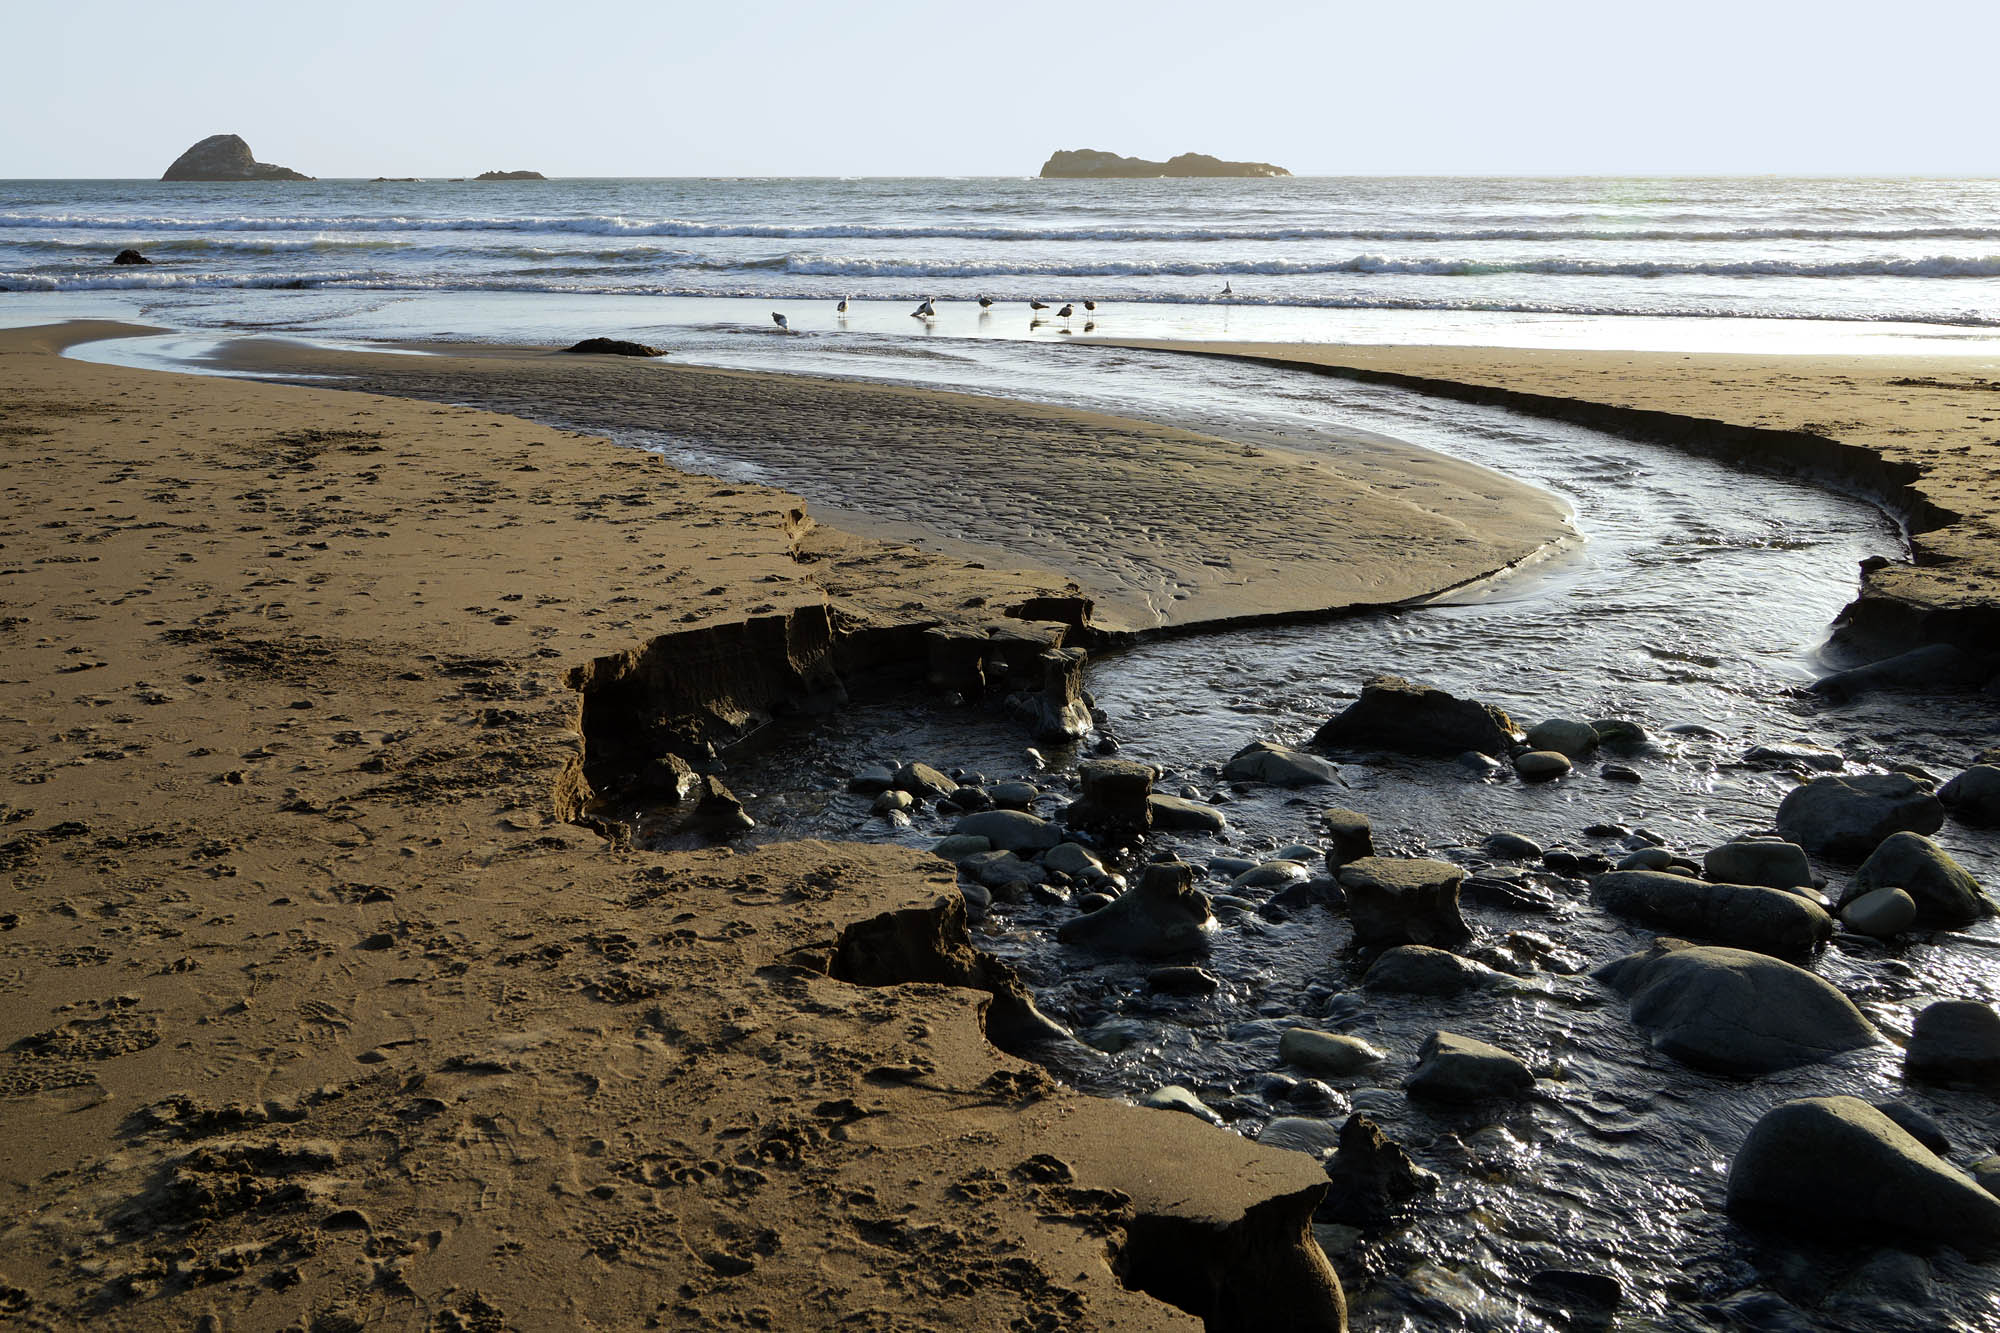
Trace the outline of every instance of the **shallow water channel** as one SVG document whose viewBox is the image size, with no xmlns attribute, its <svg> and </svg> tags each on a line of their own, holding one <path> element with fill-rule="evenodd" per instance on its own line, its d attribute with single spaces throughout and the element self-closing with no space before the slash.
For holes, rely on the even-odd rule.
<svg viewBox="0 0 2000 1333">
<path fill-rule="evenodd" d="M 1421 609 L 1314 624 L 1199 634 L 1144 643 L 1092 663 L 1087 681 L 1124 755 L 1165 769 L 1160 787 L 1225 798 L 1229 835 L 1155 837 L 1197 865 L 1318 841 L 1317 812 L 1341 804 L 1372 816 L 1378 850 L 1438 856 L 1549 890 L 1553 910 L 1521 913 L 1467 897 L 1477 956 L 1520 975 L 1518 986 L 1443 999 L 1377 995 L 1359 988 L 1345 919 L 1316 905 L 1260 914 L 1268 890 L 1238 890 L 1253 906 L 1224 909 L 1207 966 L 1224 984 L 1206 998 L 1162 996 L 1144 983 L 1151 967 L 1057 944 L 1053 929 L 1076 910 L 1059 902 L 998 904 L 974 927 L 980 942 L 1024 971 L 1045 1010 L 1106 1053 L 1059 1061 L 1062 1076 L 1094 1092 L 1136 1097 L 1165 1084 L 1183 1084 L 1250 1137 L 1273 1115 L 1369 1113 L 1445 1182 L 1401 1228 L 1361 1240 L 1329 1230 L 1362 1330 L 1569 1328 L 1527 1285 L 1541 1269 L 1610 1273 L 1625 1287 L 1619 1327 L 1638 1329 L 1988 1329 L 2000 1326 L 1992 1272 L 1942 1250 L 1925 1256 L 1797 1243 L 1737 1226 L 1720 1211 L 1729 1156 L 1758 1115 L 1781 1100 L 1835 1092 L 1911 1102 L 1945 1126 L 1960 1166 L 2000 1144 L 1991 1101 L 1902 1083 L 1894 1046 L 1749 1082 L 1704 1076 L 1658 1055 L 1586 968 L 1641 947 L 1651 937 L 1592 908 L 1582 882 L 1489 861 L 1480 844 L 1496 830 L 1615 858 L 1650 835 L 1695 854 L 1737 833 L 1765 829 L 1792 777 L 1736 762 L 1754 744 L 1801 740 L 1841 749 L 1853 770 L 1906 760 L 1948 776 L 1995 735 L 2000 700 L 1924 704 L 1888 695 L 1830 708 L 1800 697 L 1826 626 L 1855 590 L 1860 558 L 1903 553 L 1895 524 L 1870 505 L 1803 482 L 1736 471 L 1671 450 L 1517 415 L 1265 366 L 1104 349 L 925 344 L 872 350 L 855 338 L 791 367 L 985 390 L 1173 421 L 1255 441 L 1337 449 L 1380 433 L 1495 467 L 1566 496 L 1584 542 L 1535 568 Z M 831 718 L 774 725 L 729 755 L 727 778 L 760 821 L 751 841 L 816 835 L 929 845 L 950 823 L 926 809 L 895 831 L 843 785 L 865 762 L 917 760 L 998 780 L 1026 775 L 1047 789 L 1036 809 L 1056 814 L 1082 750 L 1046 749 L 1048 771 L 1034 772 L 1014 724 L 977 710 L 876 702 Z M 1505 706 L 1524 725 L 1552 716 L 1632 718 L 1656 739 L 1639 755 L 1606 755 L 1549 786 L 1478 776 L 1452 762 L 1343 755 L 1344 787 L 1287 791 L 1222 784 L 1218 765 L 1255 738 L 1300 743 L 1379 670 L 1407 675 Z M 1890 947 L 1843 933 L 1817 966 L 1898 1041 L 1933 998 L 2000 998 L 2000 934 L 1987 924 L 1966 935 L 1913 936 Z M 1420 1043 L 1438 1027 L 1497 1043 L 1526 1059 L 1541 1077 L 1533 1095 L 1513 1105 L 1462 1112 L 1419 1106 L 1399 1090 Z M 1298 1024 L 1357 1034 L 1391 1054 L 1373 1075 L 1298 1089 L 1279 1077 L 1278 1036 Z M 1949 823 L 1938 838 L 1984 883 L 2000 883 L 1991 837 Z M 765 353 L 723 332 L 676 349 L 681 359 L 764 367 Z M 1637 769 L 1638 784 L 1603 777 L 1605 759 Z M 1585 826 L 1616 823 L 1633 837 L 1585 837 Z M 649 827 L 663 845 L 679 841 L 664 820 Z"/>
</svg>

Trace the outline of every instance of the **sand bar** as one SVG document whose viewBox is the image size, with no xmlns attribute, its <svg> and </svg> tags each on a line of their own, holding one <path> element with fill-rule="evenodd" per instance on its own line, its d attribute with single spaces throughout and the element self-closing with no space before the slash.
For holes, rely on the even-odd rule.
<svg viewBox="0 0 2000 1333">
<path fill-rule="evenodd" d="M 572 428 L 651 436 L 730 455 L 839 514 L 843 526 L 975 557 L 1055 571 L 1093 597 L 1098 627 L 1118 632 L 1408 602 L 1508 568 L 1567 535 L 1566 510 L 1558 498 L 1484 468 L 1393 441 L 1331 457 L 1242 442 L 1125 418 L 959 393 L 504 348 L 436 356 L 359 353 L 262 340 L 234 346 L 227 363 L 261 372 L 343 376 L 342 383 L 371 392 L 478 405 Z"/>
<path fill-rule="evenodd" d="M 278 1329 L 1033 1328 L 1199 1329 L 1203 1320 L 1124 1281 L 1238 1315 L 1210 1327 L 1328 1328 L 1328 1269 L 1306 1230 L 1319 1168 L 1177 1115 L 1090 1100 L 988 1044 L 981 1022 L 1009 993 L 964 942 L 951 868 L 899 849 L 793 843 L 748 854 L 640 854 L 566 820 L 585 806 L 576 670 L 677 634 L 800 624 L 834 606 L 851 626 L 992 625 L 1009 605 L 1064 605 L 1064 585 L 1033 569 L 984 568 L 811 525 L 797 496 L 681 475 L 645 454 L 481 411 L 358 394 L 106 368 L 57 357 L 63 342 L 101 329 L 0 334 L 0 711 L 7 739 L 0 796 L 0 995 L 0 1189 L 0 1306 L 22 1327 Z"/>
<path fill-rule="evenodd" d="M 1857 656 L 1880 656 L 1926 642 L 1948 642 L 1989 655 L 2000 641 L 2000 357 L 1804 356 L 1695 354 L 1620 351 L 1299 344 L 1120 342 L 1124 345 L 1247 358 L 1294 365 L 1577 421 L 1602 429 L 1640 434 L 1761 466 L 1812 473 L 1875 498 L 1900 517 L 1909 531 L 1913 561 L 1867 571 L 1860 595 L 1842 616 L 1835 645 Z"/>
</svg>

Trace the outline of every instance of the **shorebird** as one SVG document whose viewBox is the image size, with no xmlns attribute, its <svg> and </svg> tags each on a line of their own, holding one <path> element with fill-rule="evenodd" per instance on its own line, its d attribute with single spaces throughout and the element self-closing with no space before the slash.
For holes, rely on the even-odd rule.
<svg viewBox="0 0 2000 1333">
<path fill-rule="evenodd" d="M 783 313 L 777 312 L 772 312 L 772 319 L 780 331 L 790 333 L 791 331 L 787 317 Z"/>
<path fill-rule="evenodd" d="M 1057 317 L 1067 321 L 1073 314 L 1073 306 L 1067 303 L 1056 312 Z"/>
<path fill-rule="evenodd" d="M 983 295 L 979 297 L 977 302 L 983 312 L 991 308 L 994 303 L 992 299 Z"/>
<path fill-rule="evenodd" d="M 1225 296 L 1233 295 L 1230 283 L 1226 281 L 1220 295 Z"/>
<path fill-rule="evenodd" d="M 933 302 L 934 298 L 926 298 L 912 313 L 912 317 L 927 319 L 934 318 L 936 313 Z"/>
<path fill-rule="evenodd" d="M 1094 316 L 1096 309 L 1095 301 L 1085 299 L 1082 303 L 1083 307 L 1087 314 L 1087 317 Z"/>
<path fill-rule="evenodd" d="M 844 315 L 848 312 L 849 306 L 849 298 L 843 297 L 836 307 L 837 314 Z"/>
</svg>

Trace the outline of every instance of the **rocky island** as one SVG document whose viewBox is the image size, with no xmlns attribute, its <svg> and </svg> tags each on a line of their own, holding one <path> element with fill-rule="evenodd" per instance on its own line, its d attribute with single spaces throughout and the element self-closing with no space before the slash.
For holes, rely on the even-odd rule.
<svg viewBox="0 0 2000 1333">
<path fill-rule="evenodd" d="M 1287 169 L 1266 162 L 1226 161 L 1205 154 L 1183 153 L 1163 162 L 1123 156 L 1101 150 L 1059 150 L 1050 157 L 1040 171 L 1040 177 L 1046 179 L 1112 179 L 1231 177 L 1283 177 L 1291 174 Z"/>
<path fill-rule="evenodd" d="M 547 179 L 542 173 L 530 170 L 517 170 L 515 171 L 489 171 L 480 173 L 475 179 L 481 181 L 522 181 L 531 180 L 538 181 Z"/>
<path fill-rule="evenodd" d="M 247 143 L 239 136 L 230 133 L 210 136 L 194 144 L 174 161 L 160 178 L 164 181 L 310 181 L 314 178 L 285 167 L 256 161 Z"/>
</svg>

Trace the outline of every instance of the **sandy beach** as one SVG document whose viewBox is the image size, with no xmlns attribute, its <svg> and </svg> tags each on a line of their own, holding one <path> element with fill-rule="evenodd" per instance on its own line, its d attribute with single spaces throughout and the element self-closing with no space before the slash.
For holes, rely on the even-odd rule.
<svg viewBox="0 0 2000 1333">
<path fill-rule="evenodd" d="M 605 732 L 662 725 L 673 707 L 752 712 L 802 693 L 840 654 L 920 689 L 928 634 L 1073 642 L 1086 599 L 1098 626 L 1131 631 L 1403 601 L 1515 563 L 1560 534 L 1562 510 L 1538 490 L 1414 450 L 1332 462 L 1149 424 L 985 398 L 507 350 L 428 358 L 263 346 L 261 369 L 353 377 L 342 390 L 110 369 L 56 355 L 99 326 L 0 333 L 7 796 L 0 800 L 6 1124 L 0 1306 L 24 1328 L 575 1328 L 1326 1330 L 1344 1325 L 1330 1267 L 1307 1227 L 1326 1177 L 1312 1157 L 1258 1146 L 1194 1120 L 1081 1096 L 1021 1057 L 1022 983 L 971 946 L 951 866 L 898 848 L 807 843 L 662 855 L 634 850 L 594 817 L 583 689 L 616 678 L 657 713 L 596 719 Z M 1522 395 L 1837 441 L 1880 459 L 1924 505 L 1916 565 L 1877 570 L 1868 587 L 1934 628 L 1984 624 L 1995 602 L 1992 367 L 1260 346 L 1202 350 L 1315 363 L 1421 387 Z M 655 456 L 525 418 L 605 429 L 645 426 L 756 458 L 796 492 L 679 473 Z M 815 522 L 823 496 L 874 524 Z"/>
</svg>

